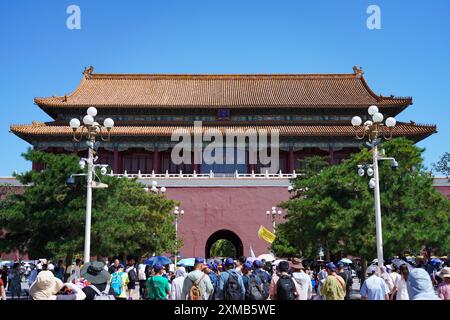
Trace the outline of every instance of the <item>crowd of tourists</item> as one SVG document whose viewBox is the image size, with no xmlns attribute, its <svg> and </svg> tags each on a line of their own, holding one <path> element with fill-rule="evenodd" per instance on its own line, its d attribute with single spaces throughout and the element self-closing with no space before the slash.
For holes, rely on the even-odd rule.
<svg viewBox="0 0 450 320">
<path fill-rule="evenodd" d="M 321 264 L 313 268 L 305 267 L 300 259 L 280 260 L 276 263 L 246 257 L 219 259 L 211 259 L 195 258 L 194 265 L 175 264 L 163 265 L 159 263 L 149 264 L 143 260 L 139 263 L 136 257 L 129 255 L 123 263 L 116 257 L 112 259 L 112 263 L 96 261 L 83 264 L 80 258 L 66 268 L 61 260 L 54 264 L 44 259 L 40 259 L 28 278 L 29 289 L 25 291 L 29 299 L 38 300 L 131 300 L 135 299 L 150 300 L 304 300 L 314 299 L 331 300 L 351 300 L 353 280 L 352 272 L 348 265 L 340 261 L 336 263 L 330 262 Z M 410 268 L 406 263 L 399 266 L 389 265 L 378 269 L 375 265 L 368 267 L 368 277 L 362 284 L 360 290 L 361 300 L 430 300 L 439 299 L 450 300 L 450 267 L 444 267 L 435 275 L 439 282 L 436 291 L 429 273 L 423 268 Z M 6 299 L 6 283 L 12 299 L 21 296 L 21 277 L 19 265 L 17 262 L 10 270 L 3 268 L 0 281 L 0 292 L 2 299 Z"/>
</svg>

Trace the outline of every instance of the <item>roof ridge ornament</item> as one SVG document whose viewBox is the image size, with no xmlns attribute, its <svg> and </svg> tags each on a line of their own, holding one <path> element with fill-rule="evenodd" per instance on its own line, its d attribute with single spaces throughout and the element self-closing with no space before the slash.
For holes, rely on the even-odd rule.
<svg viewBox="0 0 450 320">
<path fill-rule="evenodd" d="M 91 76 L 94 69 L 94 68 L 91 64 L 91 66 L 88 67 L 90 68 L 86 67 L 85 67 L 82 73 L 84 74 L 85 78 L 89 79 Z"/>
<path fill-rule="evenodd" d="M 361 78 L 364 73 L 362 70 L 362 66 L 361 66 L 358 68 L 357 66 L 353 66 L 353 70 L 355 75 L 356 75 L 357 78 Z"/>
</svg>

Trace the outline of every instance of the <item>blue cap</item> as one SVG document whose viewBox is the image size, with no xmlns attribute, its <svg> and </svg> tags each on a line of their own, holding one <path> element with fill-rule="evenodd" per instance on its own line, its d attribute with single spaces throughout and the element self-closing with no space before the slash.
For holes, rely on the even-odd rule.
<svg viewBox="0 0 450 320">
<path fill-rule="evenodd" d="M 225 261 L 225 266 L 233 266 L 235 264 L 234 259 L 230 258 L 227 258 Z"/>
<path fill-rule="evenodd" d="M 178 266 L 181 267 L 185 267 L 185 264 L 183 263 L 179 263 Z"/>
<path fill-rule="evenodd" d="M 339 268 L 341 268 L 345 265 L 343 263 L 339 261 L 339 262 L 336 263 L 336 267 Z"/>
<path fill-rule="evenodd" d="M 262 268 L 263 266 L 263 265 L 262 261 L 258 260 L 254 260 L 253 263 L 253 267 L 256 268 Z"/>
<path fill-rule="evenodd" d="M 336 271 L 336 265 L 332 262 L 330 262 L 326 264 L 326 268 L 332 271 Z"/>
<path fill-rule="evenodd" d="M 124 268 L 124 265 L 120 263 L 118 266 L 118 269 L 123 268 Z"/>
<path fill-rule="evenodd" d="M 247 262 L 243 264 L 243 269 L 247 270 L 251 270 L 252 268 L 252 264 L 248 262 Z"/>
<path fill-rule="evenodd" d="M 163 269 L 163 266 L 160 264 L 155 264 L 153 267 L 153 269 L 157 272 Z"/>
<path fill-rule="evenodd" d="M 218 265 L 217 263 L 212 263 L 210 269 L 214 271 L 217 271 Z"/>
<path fill-rule="evenodd" d="M 203 264 L 204 263 L 204 259 L 200 257 L 196 257 L 198 258 L 195 258 L 195 264 Z"/>
</svg>

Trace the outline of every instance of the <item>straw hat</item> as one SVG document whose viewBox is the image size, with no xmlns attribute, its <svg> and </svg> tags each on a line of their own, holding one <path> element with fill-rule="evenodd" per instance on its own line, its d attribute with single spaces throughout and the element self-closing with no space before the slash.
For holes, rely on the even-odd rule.
<svg viewBox="0 0 450 320">
<path fill-rule="evenodd" d="M 62 281 L 54 276 L 52 272 L 47 270 L 39 272 L 35 281 L 30 288 L 30 294 L 33 300 L 50 300 L 54 296 L 62 289 L 64 285 Z"/>
<path fill-rule="evenodd" d="M 450 278 L 450 267 L 445 267 L 439 272 L 438 276 L 443 279 L 446 278 Z"/>
</svg>

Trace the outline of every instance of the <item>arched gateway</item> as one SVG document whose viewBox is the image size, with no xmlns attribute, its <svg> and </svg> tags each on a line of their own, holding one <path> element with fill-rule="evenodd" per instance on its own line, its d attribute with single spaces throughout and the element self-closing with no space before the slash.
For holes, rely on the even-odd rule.
<svg viewBox="0 0 450 320">
<path fill-rule="evenodd" d="M 233 232 L 229 230 L 222 229 L 213 233 L 208 239 L 205 246 L 205 256 L 206 258 L 210 258 L 210 254 L 211 248 L 216 241 L 223 239 L 230 241 L 234 246 L 236 250 L 236 256 L 235 258 L 242 256 L 244 253 L 243 244 L 241 240 L 238 235 Z"/>
</svg>

